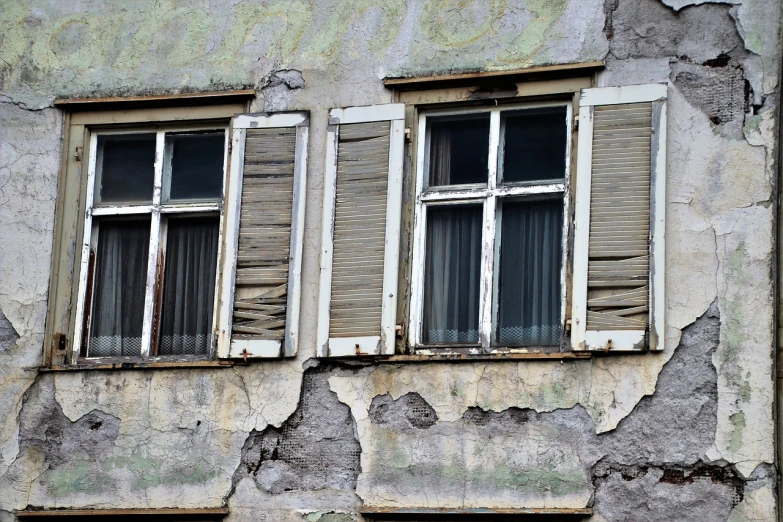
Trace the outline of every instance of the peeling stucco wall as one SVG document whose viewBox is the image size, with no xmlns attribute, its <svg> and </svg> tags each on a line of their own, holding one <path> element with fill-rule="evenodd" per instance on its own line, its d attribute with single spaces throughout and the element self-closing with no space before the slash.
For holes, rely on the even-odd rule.
<svg viewBox="0 0 783 522">
<path fill-rule="evenodd" d="M 777 0 L 688 1 L 682 0 L 535 0 L 433 1 L 325 0 L 201 2 L 59 2 L 5 0 L 0 13 L 0 521 L 26 507 L 230 507 L 230 520 L 359 520 L 361 505 L 412 506 L 594 507 L 593 520 L 773 520 L 775 516 L 773 332 L 781 7 Z M 314 361 L 326 108 L 388 102 L 392 97 L 380 81 L 384 76 L 512 69 L 531 65 L 606 60 L 599 86 L 670 81 L 667 180 L 667 331 L 663 353 L 567 361 L 352 365 Z M 35 369 L 41 364 L 63 117 L 52 105 L 54 98 L 215 90 L 237 87 L 257 88 L 253 110 L 310 110 L 311 118 L 300 351 L 297 359 L 230 368 L 42 374 Z"/>
</svg>

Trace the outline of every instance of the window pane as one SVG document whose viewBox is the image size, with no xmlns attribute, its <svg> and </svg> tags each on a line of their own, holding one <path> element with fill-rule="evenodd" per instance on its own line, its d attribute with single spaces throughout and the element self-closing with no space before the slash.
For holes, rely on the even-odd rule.
<svg viewBox="0 0 783 522">
<path fill-rule="evenodd" d="M 150 219 L 128 221 L 107 221 L 99 223 L 97 252 L 93 285 L 93 296 L 88 357 L 110 356 L 140 356 L 150 234 Z"/>
<path fill-rule="evenodd" d="M 502 178 L 504 182 L 515 182 L 558 179 L 563 179 L 565 174 L 566 134 L 566 107 L 554 107 L 502 112 L 501 126 L 504 130 L 503 149 L 503 169 Z"/>
<path fill-rule="evenodd" d="M 430 131 L 429 186 L 435 186 L 463 184 L 487 183 L 488 175 L 488 159 L 490 118 L 489 113 L 469 115 L 427 118 Z"/>
<path fill-rule="evenodd" d="M 562 199 L 535 202 L 503 203 L 502 212 L 498 313 L 498 343 L 503 346 L 536 345 L 560 345 L 562 233 Z"/>
<path fill-rule="evenodd" d="M 208 354 L 211 336 L 217 260 L 219 217 L 214 215 L 209 217 L 169 220 L 166 249 L 161 331 L 158 355 Z"/>
<path fill-rule="evenodd" d="M 451 343 L 479 343 L 479 293 L 482 229 L 482 206 L 464 206 L 434 207 L 428 208 L 423 327 L 423 343 L 428 344 Z"/>
<path fill-rule="evenodd" d="M 167 140 L 171 143 L 172 151 L 169 200 L 190 200 L 219 199 L 222 193 L 225 135 L 221 133 L 210 133 L 167 136 Z"/>
<path fill-rule="evenodd" d="M 134 134 L 115 136 L 98 136 L 98 163 L 100 186 L 97 192 L 97 199 L 103 203 L 150 203 L 152 200 L 154 177 L 155 145 L 156 146 L 155 134 Z"/>
</svg>

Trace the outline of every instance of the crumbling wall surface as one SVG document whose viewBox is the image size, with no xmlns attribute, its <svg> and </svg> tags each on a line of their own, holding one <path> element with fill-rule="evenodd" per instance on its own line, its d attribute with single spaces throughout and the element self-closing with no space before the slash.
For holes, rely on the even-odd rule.
<svg viewBox="0 0 783 522">
<path fill-rule="evenodd" d="M 229 520 L 358 521 L 360 506 L 413 507 L 595 507 L 594 520 L 774 520 L 775 508 L 772 402 L 772 283 L 780 56 L 780 5 L 778 0 L 494 0 L 480 1 L 281 0 L 216 3 L 167 0 L 112 3 L 5 0 L 0 11 L 0 401 L 0 520 L 13 520 L 12 511 L 29 507 L 230 507 Z M 600 59 L 608 64 L 597 80 L 600 86 L 669 82 L 666 240 L 667 326 L 663 353 L 594 358 L 590 360 L 412 364 L 327 364 L 314 362 L 327 108 L 390 102 L 383 76 L 491 70 Z M 258 89 L 252 110 L 310 110 L 311 118 L 299 357 L 222 369 L 37 373 L 41 358 L 63 116 L 51 106 L 53 98 L 212 90 L 247 86 Z"/>
<path fill-rule="evenodd" d="M 415 372 L 392 366 L 333 376 L 328 380 L 342 401 L 352 405 L 362 446 L 362 470 L 356 492 L 369 505 L 429 505 L 435 500 L 439 505 L 473 507 L 492 506 L 570 507 L 593 504 L 597 513 L 607 521 L 638 520 L 726 520 L 747 495 L 757 490 L 774 491 L 774 468 L 761 464 L 747 477 L 735 465 L 724 460 L 711 460 L 707 455 L 715 440 L 718 405 L 718 374 L 712 361 L 720 342 L 721 320 L 716 302 L 702 316 L 684 329 L 679 346 L 659 374 L 655 393 L 640 400 L 632 412 L 611 431 L 597 434 L 594 420 L 582 406 L 537 411 L 529 407 L 509 407 L 498 412 L 479 407 L 496 388 L 521 399 L 518 390 L 506 388 L 500 365 L 490 363 L 461 372 L 453 366 L 425 367 Z M 530 363 L 520 363 L 508 373 L 518 373 L 522 383 L 530 373 Z M 440 382 L 423 378 L 427 374 L 446 375 L 452 389 L 443 389 Z M 456 417 L 451 410 L 454 404 L 461 405 L 465 413 Z M 561 365 L 588 368 L 591 363 L 573 362 Z M 539 386 L 532 386 L 543 395 L 558 392 Z M 767 515 L 774 512 L 774 503 L 766 505 Z M 553 397 L 540 397 L 539 401 L 554 403 Z M 419 423 L 420 417 L 439 421 Z M 388 413 L 398 403 L 400 412 Z M 386 406 L 383 414 L 379 414 L 379 404 Z M 472 380 L 466 376 L 474 370 L 476 374 Z M 399 379 L 401 372 L 411 379 Z M 422 399 L 433 411 L 423 407 Z"/>
<path fill-rule="evenodd" d="M 778 23 L 780 16 L 780 3 L 744 2 L 739 6 L 705 4 L 672 10 L 655 2 L 608 2 L 608 32 L 611 36 L 608 69 L 602 80 L 607 86 L 622 83 L 632 72 L 637 62 L 668 54 L 671 101 L 669 112 L 669 182 L 667 186 L 667 249 L 682 249 L 684 256 L 667 263 L 670 303 L 675 321 L 690 319 L 687 309 L 699 299 L 717 297 L 722 319 L 721 342 L 714 358 L 719 378 L 718 427 L 710 458 L 732 461 L 746 477 L 760 462 L 771 462 L 773 451 L 772 396 L 772 318 L 773 286 L 770 277 L 773 255 L 774 189 L 776 185 L 774 130 L 778 99 L 778 70 L 769 65 L 780 56 L 760 43 L 760 35 L 780 41 Z M 676 292 L 670 283 L 685 280 L 696 292 Z"/>
<path fill-rule="evenodd" d="M 19 462 L 19 417 L 25 390 L 34 382 L 41 359 L 54 212 L 62 115 L 54 109 L 31 111 L 5 100 L 0 94 L 0 510 L 21 509 L 26 504 L 16 493 L 27 488 L 34 475 L 27 464 Z"/>
</svg>

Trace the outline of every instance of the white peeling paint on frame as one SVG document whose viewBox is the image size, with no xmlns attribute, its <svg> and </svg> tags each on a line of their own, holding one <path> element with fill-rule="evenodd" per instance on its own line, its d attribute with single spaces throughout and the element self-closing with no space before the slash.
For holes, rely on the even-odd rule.
<svg viewBox="0 0 783 522">
<path fill-rule="evenodd" d="M 288 288 L 288 296 L 286 316 L 286 330 L 283 351 L 283 356 L 292 357 L 296 355 L 298 348 L 298 332 L 302 286 L 301 282 L 302 272 L 302 262 L 304 242 L 304 229 L 306 190 L 307 185 L 306 181 L 309 137 L 309 129 L 308 120 L 306 119 L 298 125 L 295 150 L 294 181 L 294 192 L 293 196 Z"/>
<path fill-rule="evenodd" d="M 317 325 L 316 333 L 317 343 L 316 353 L 318 357 L 325 357 L 329 355 L 329 315 L 331 296 L 333 250 L 332 241 L 334 230 L 337 164 L 337 151 L 339 132 L 339 125 L 329 124 L 327 132 L 324 180 L 323 215 L 321 245 L 319 291 Z"/>
<path fill-rule="evenodd" d="M 564 208 L 563 241 L 563 252 L 561 268 L 561 316 L 565 315 L 566 290 L 565 286 L 568 237 L 568 214 L 570 206 L 568 194 L 570 165 L 572 104 L 568 102 L 527 103 L 501 108 L 488 108 L 428 111 L 419 115 L 418 125 L 417 162 L 415 177 L 415 202 L 411 284 L 411 298 L 408 341 L 417 353 L 426 354 L 432 349 L 442 353 L 449 346 L 424 345 L 422 339 L 426 252 L 427 208 L 432 206 L 482 204 L 482 237 L 479 323 L 480 343 L 475 346 L 475 353 L 489 353 L 493 348 L 493 334 L 498 307 L 496 294 L 499 258 L 499 230 L 501 221 L 498 199 L 509 197 L 550 197 L 562 194 Z M 503 141 L 501 116 L 504 111 L 537 108 L 542 107 L 566 107 L 566 140 L 564 182 L 534 184 L 518 183 L 498 184 Z M 429 144 L 427 118 L 431 116 L 474 114 L 478 112 L 489 113 L 490 120 L 487 185 L 479 184 L 448 187 L 425 187 L 428 170 Z"/>
<path fill-rule="evenodd" d="M 226 194 L 224 234 L 224 252 L 222 260 L 220 298 L 220 303 L 217 326 L 217 357 L 225 358 L 230 356 L 231 316 L 234 296 L 234 281 L 237 252 L 240 211 L 241 192 L 244 157 L 244 148 L 246 133 L 245 128 L 233 127 L 230 171 Z"/>
<path fill-rule="evenodd" d="M 590 350 L 619 351 L 664 350 L 663 342 L 665 323 L 665 216 L 666 144 L 666 101 L 668 85 L 664 84 L 649 84 L 615 87 L 593 88 L 582 90 L 580 101 L 580 118 L 578 143 L 573 282 L 571 348 L 576 351 Z M 587 291 L 592 159 L 593 122 L 594 106 L 638 103 L 651 102 L 653 107 L 651 146 L 650 211 L 649 312 L 650 335 L 645 344 L 645 332 L 641 330 L 605 330 L 587 331 Z"/>
<path fill-rule="evenodd" d="M 153 207 L 151 215 L 151 223 L 144 308 L 141 347 L 141 356 L 147 358 L 151 352 L 153 331 L 154 327 L 155 301 L 157 286 L 158 263 L 160 262 L 160 254 L 161 218 L 160 209 L 165 152 L 165 131 L 157 131 L 156 136 L 156 147 L 154 169 L 153 198 Z"/>
<path fill-rule="evenodd" d="M 70 360 L 71 364 L 76 362 L 83 342 L 83 338 L 87 333 L 83 331 L 84 317 L 86 304 L 86 289 L 88 278 L 92 228 L 92 209 L 94 198 L 93 189 L 96 175 L 97 153 L 97 135 L 93 133 L 90 137 L 90 145 L 85 207 L 85 220 L 83 236 L 77 302 L 76 307 L 74 333 Z"/>
</svg>

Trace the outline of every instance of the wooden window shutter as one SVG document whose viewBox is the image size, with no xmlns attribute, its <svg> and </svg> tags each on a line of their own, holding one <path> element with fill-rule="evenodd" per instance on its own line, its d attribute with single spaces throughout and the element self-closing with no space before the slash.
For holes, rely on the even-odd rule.
<svg viewBox="0 0 783 522">
<path fill-rule="evenodd" d="M 404 135 L 404 104 L 388 104 L 332 110 L 329 118 L 324 197 L 324 208 L 317 341 L 318 357 L 394 354 L 395 335 Z"/>
<path fill-rule="evenodd" d="M 577 167 L 571 339 L 573 350 L 631 351 L 663 349 L 665 299 L 664 235 L 665 215 L 666 109 L 667 86 L 662 84 L 585 89 L 581 92 Z"/>
<path fill-rule="evenodd" d="M 230 174 L 226 196 L 225 255 L 222 263 L 220 305 L 218 324 L 218 356 L 231 358 L 290 357 L 296 354 L 297 348 L 301 286 L 301 267 L 303 240 L 307 150 L 309 117 L 307 113 L 250 114 L 235 116 L 233 124 Z"/>
</svg>

